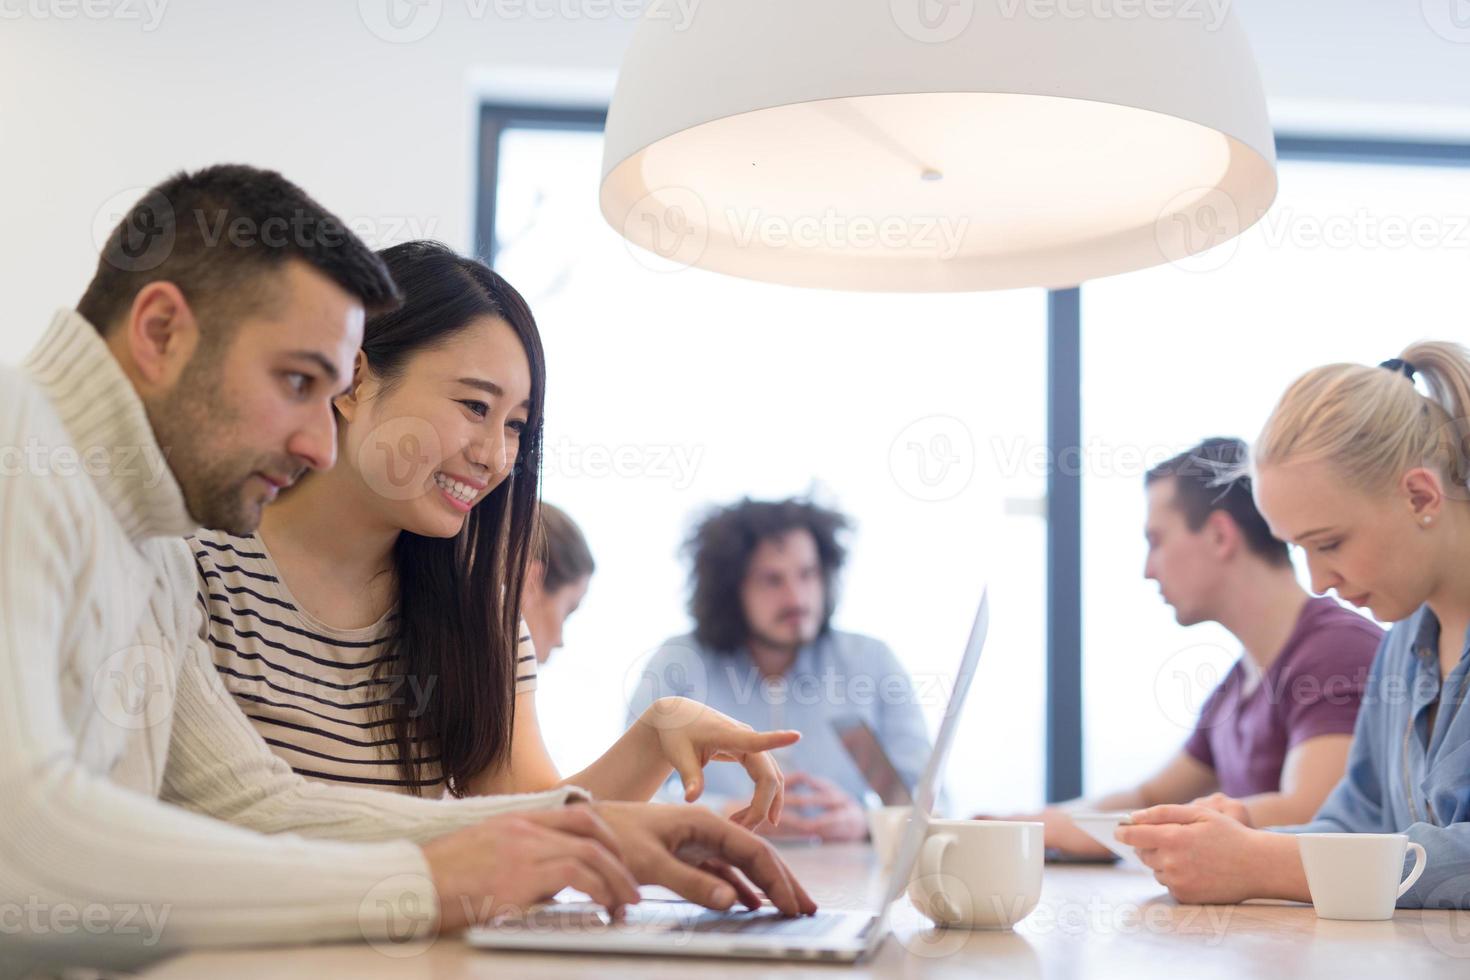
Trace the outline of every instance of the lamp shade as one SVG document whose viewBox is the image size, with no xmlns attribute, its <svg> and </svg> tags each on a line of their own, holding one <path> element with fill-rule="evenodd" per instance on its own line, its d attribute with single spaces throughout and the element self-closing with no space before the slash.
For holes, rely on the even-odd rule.
<svg viewBox="0 0 1470 980">
<path fill-rule="evenodd" d="M 618 232 L 671 267 L 697 266 L 762 281 L 850 290 L 959 291 L 1039 286 L 1056 287 L 1191 257 L 1238 234 L 1265 214 L 1277 192 L 1274 143 L 1257 66 L 1230 4 L 1211 0 L 758 0 L 651 0 L 625 57 L 607 119 L 600 196 L 601 213 Z"/>
</svg>

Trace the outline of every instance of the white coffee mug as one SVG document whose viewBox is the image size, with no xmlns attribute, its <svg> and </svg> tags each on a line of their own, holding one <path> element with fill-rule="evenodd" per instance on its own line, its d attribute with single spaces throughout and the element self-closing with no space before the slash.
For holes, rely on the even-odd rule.
<svg viewBox="0 0 1470 980">
<path fill-rule="evenodd" d="M 1010 929 L 1036 907 L 1041 893 L 1044 850 L 1044 826 L 1041 822 L 934 820 L 930 825 L 908 893 L 916 908 L 938 925 L 982 929 Z"/>
<path fill-rule="evenodd" d="M 873 849 L 881 867 L 886 871 L 891 868 L 899 844 L 913 810 L 911 805 L 876 807 L 867 811 L 869 834 Z"/>
<path fill-rule="evenodd" d="M 1427 864 L 1427 856 L 1423 847 L 1401 834 L 1340 833 L 1306 833 L 1297 835 L 1300 853 L 1316 913 L 1321 918 L 1351 920 L 1384 920 L 1392 917 L 1396 902 L 1421 876 Z M 1411 849 L 1416 853 L 1415 864 L 1407 879 L 1401 880 L 1406 852 Z"/>
</svg>

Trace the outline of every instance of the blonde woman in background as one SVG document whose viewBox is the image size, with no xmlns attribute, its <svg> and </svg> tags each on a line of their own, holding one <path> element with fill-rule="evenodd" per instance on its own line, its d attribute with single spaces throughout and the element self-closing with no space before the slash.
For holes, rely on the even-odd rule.
<svg viewBox="0 0 1470 980">
<path fill-rule="evenodd" d="M 1228 815 L 1231 806 L 1160 806 L 1141 811 L 1118 832 L 1178 900 L 1190 903 L 1230 903 L 1252 898 L 1311 900 L 1294 832 L 1403 833 L 1427 850 L 1427 870 L 1397 902 L 1407 908 L 1470 908 L 1470 711 L 1463 709 L 1470 661 L 1465 655 L 1470 616 L 1470 443 L 1466 439 L 1470 405 L 1470 352 L 1457 344 L 1423 341 L 1377 367 L 1335 363 L 1309 372 L 1291 385 L 1260 434 L 1254 460 L 1256 499 L 1275 536 L 1303 547 L 1316 593 L 1329 591 L 1393 625 L 1379 649 L 1358 718 L 1346 774 L 1311 823 L 1272 831 L 1251 829 Z"/>
</svg>

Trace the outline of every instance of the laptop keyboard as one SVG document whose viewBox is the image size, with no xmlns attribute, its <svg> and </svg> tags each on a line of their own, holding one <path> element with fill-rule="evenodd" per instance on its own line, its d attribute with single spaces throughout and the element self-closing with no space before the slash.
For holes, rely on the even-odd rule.
<svg viewBox="0 0 1470 980">
<path fill-rule="evenodd" d="M 811 916 L 796 918 L 784 918 L 777 914 L 765 912 L 743 913 L 707 913 L 687 923 L 684 927 L 692 932 L 711 934 L 728 934 L 733 933 L 780 936 L 785 937 L 804 936 L 808 937 L 828 935 L 840 926 L 851 925 L 846 917 L 819 913 Z"/>
<path fill-rule="evenodd" d="M 855 931 L 852 915 L 819 912 L 812 916 L 787 919 L 769 907 L 754 911 L 745 910 L 726 912 L 713 911 L 692 903 L 649 901 L 627 908 L 623 922 L 613 925 L 608 923 L 602 910 L 588 903 L 570 903 L 543 907 L 533 914 L 534 925 L 543 928 L 608 928 L 636 932 L 757 935 L 779 937 L 823 937 L 842 930 Z"/>
</svg>

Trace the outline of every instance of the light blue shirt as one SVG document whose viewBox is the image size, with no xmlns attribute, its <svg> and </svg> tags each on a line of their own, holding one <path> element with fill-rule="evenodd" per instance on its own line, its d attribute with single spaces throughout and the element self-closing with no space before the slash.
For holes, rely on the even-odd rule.
<svg viewBox="0 0 1470 980">
<path fill-rule="evenodd" d="M 1426 849 L 1427 866 L 1420 880 L 1397 901 L 1400 908 L 1470 908 L 1470 752 L 1470 711 L 1463 710 L 1470 664 L 1465 652 L 1441 686 L 1438 658 L 1439 622 L 1426 605 L 1388 631 L 1374 660 L 1356 724 L 1345 774 L 1310 824 L 1275 829 L 1285 832 L 1354 832 L 1403 833 Z M 1440 704 L 1430 731 L 1427 709 L 1438 697 Z"/>
<path fill-rule="evenodd" d="M 724 655 L 707 649 L 690 634 L 670 639 L 653 655 L 630 702 L 630 725 L 659 697 L 682 696 L 707 705 L 758 730 L 795 729 L 803 734 L 800 742 L 774 753 L 784 772 L 802 771 L 830 779 L 855 798 L 862 801 L 869 787 L 832 728 L 833 719 L 855 717 L 866 721 L 911 792 L 919 780 L 931 749 L 919 699 L 922 695 L 886 644 L 867 636 L 830 630 L 799 650 L 791 669 L 773 683 L 764 681 L 747 650 Z M 706 802 L 749 797 L 754 786 L 742 767 L 734 763 L 718 762 L 706 767 Z M 940 699 L 948 696 L 950 685 L 945 683 L 929 693 Z M 670 784 L 679 785 L 676 773 Z"/>
</svg>

